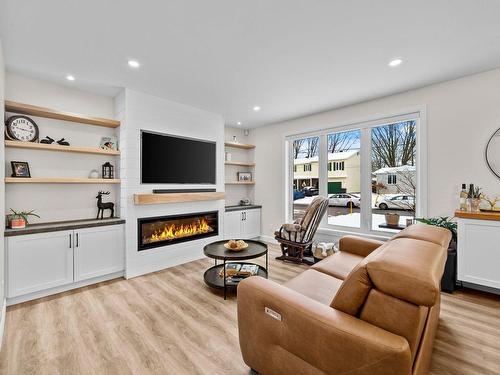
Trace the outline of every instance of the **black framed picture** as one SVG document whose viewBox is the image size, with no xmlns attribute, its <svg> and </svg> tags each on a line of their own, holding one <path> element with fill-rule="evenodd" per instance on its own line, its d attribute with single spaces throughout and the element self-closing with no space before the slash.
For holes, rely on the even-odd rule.
<svg viewBox="0 0 500 375">
<path fill-rule="evenodd" d="M 11 161 L 12 173 L 12 177 L 29 178 L 31 177 L 29 168 L 29 164 L 26 162 L 15 161 Z"/>
</svg>

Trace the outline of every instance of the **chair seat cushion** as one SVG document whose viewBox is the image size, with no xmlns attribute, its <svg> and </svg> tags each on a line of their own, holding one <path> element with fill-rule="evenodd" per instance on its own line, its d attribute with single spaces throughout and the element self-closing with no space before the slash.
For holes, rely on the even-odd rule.
<svg viewBox="0 0 500 375">
<path fill-rule="evenodd" d="M 342 280 L 336 278 L 314 270 L 309 269 L 284 284 L 287 287 L 293 290 L 319 302 L 326 305 L 330 305 L 335 295 L 342 284 Z"/>
<path fill-rule="evenodd" d="M 345 280 L 348 275 L 364 258 L 358 255 L 343 251 L 339 251 L 310 267 L 315 270 L 326 274 L 342 280 Z"/>
</svg>

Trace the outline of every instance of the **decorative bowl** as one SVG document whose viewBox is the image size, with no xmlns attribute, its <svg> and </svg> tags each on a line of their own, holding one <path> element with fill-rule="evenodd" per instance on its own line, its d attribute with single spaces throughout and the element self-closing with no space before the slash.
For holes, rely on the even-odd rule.
<svg viewBox="0 0 500 375">
<path fill-rule="evenodd" d="M 249 244 L 244 242 L 244 243 L 240 245 L 240 244 L 236 247 L 230 247 L 229 243 L 230 242 L 224 244 L 224 246 L 225 248 L 231 251 L 235 251 L 235 252 L 243 250 L 247 248 Z"/>
</svg>

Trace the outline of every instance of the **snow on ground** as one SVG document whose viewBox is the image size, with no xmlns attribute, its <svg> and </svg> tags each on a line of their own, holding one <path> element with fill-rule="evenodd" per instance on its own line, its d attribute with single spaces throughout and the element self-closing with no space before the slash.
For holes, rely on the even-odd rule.
<svg viewBox="0 0 500 375">
<path fill-rule="evenodd" d="M 360 226 L 360 212 L 355 212 L 355 213 L 336 216 L 328 216 L 328 224 L 338 226 L 352 227 L 359 228 Z M 380 224 L 385 224 L 386 220 L 384 214 L 372 214 L 372 230 L 381 231 L 393 232 L 394 233 L 399 232 L 399 230 L 384 228 L 379 227 Z M 404 211 L 400 213 L 400 224 L 404 226 L 406 223 L 406 219 L 414 218 L 412 215 Z"/>
</svg>

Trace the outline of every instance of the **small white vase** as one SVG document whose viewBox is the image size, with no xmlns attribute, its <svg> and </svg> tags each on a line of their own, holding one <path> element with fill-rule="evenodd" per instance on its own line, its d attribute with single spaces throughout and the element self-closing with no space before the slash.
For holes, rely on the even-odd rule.
<svg viewBox="0 0 500 375">
<path fill-rule="evenodd" d="M 89 175 L 89 178 L 94 179 L 100 178 L 99 177 L 99 172 L 96 170 L 92 170 Z"/>
</svg>

